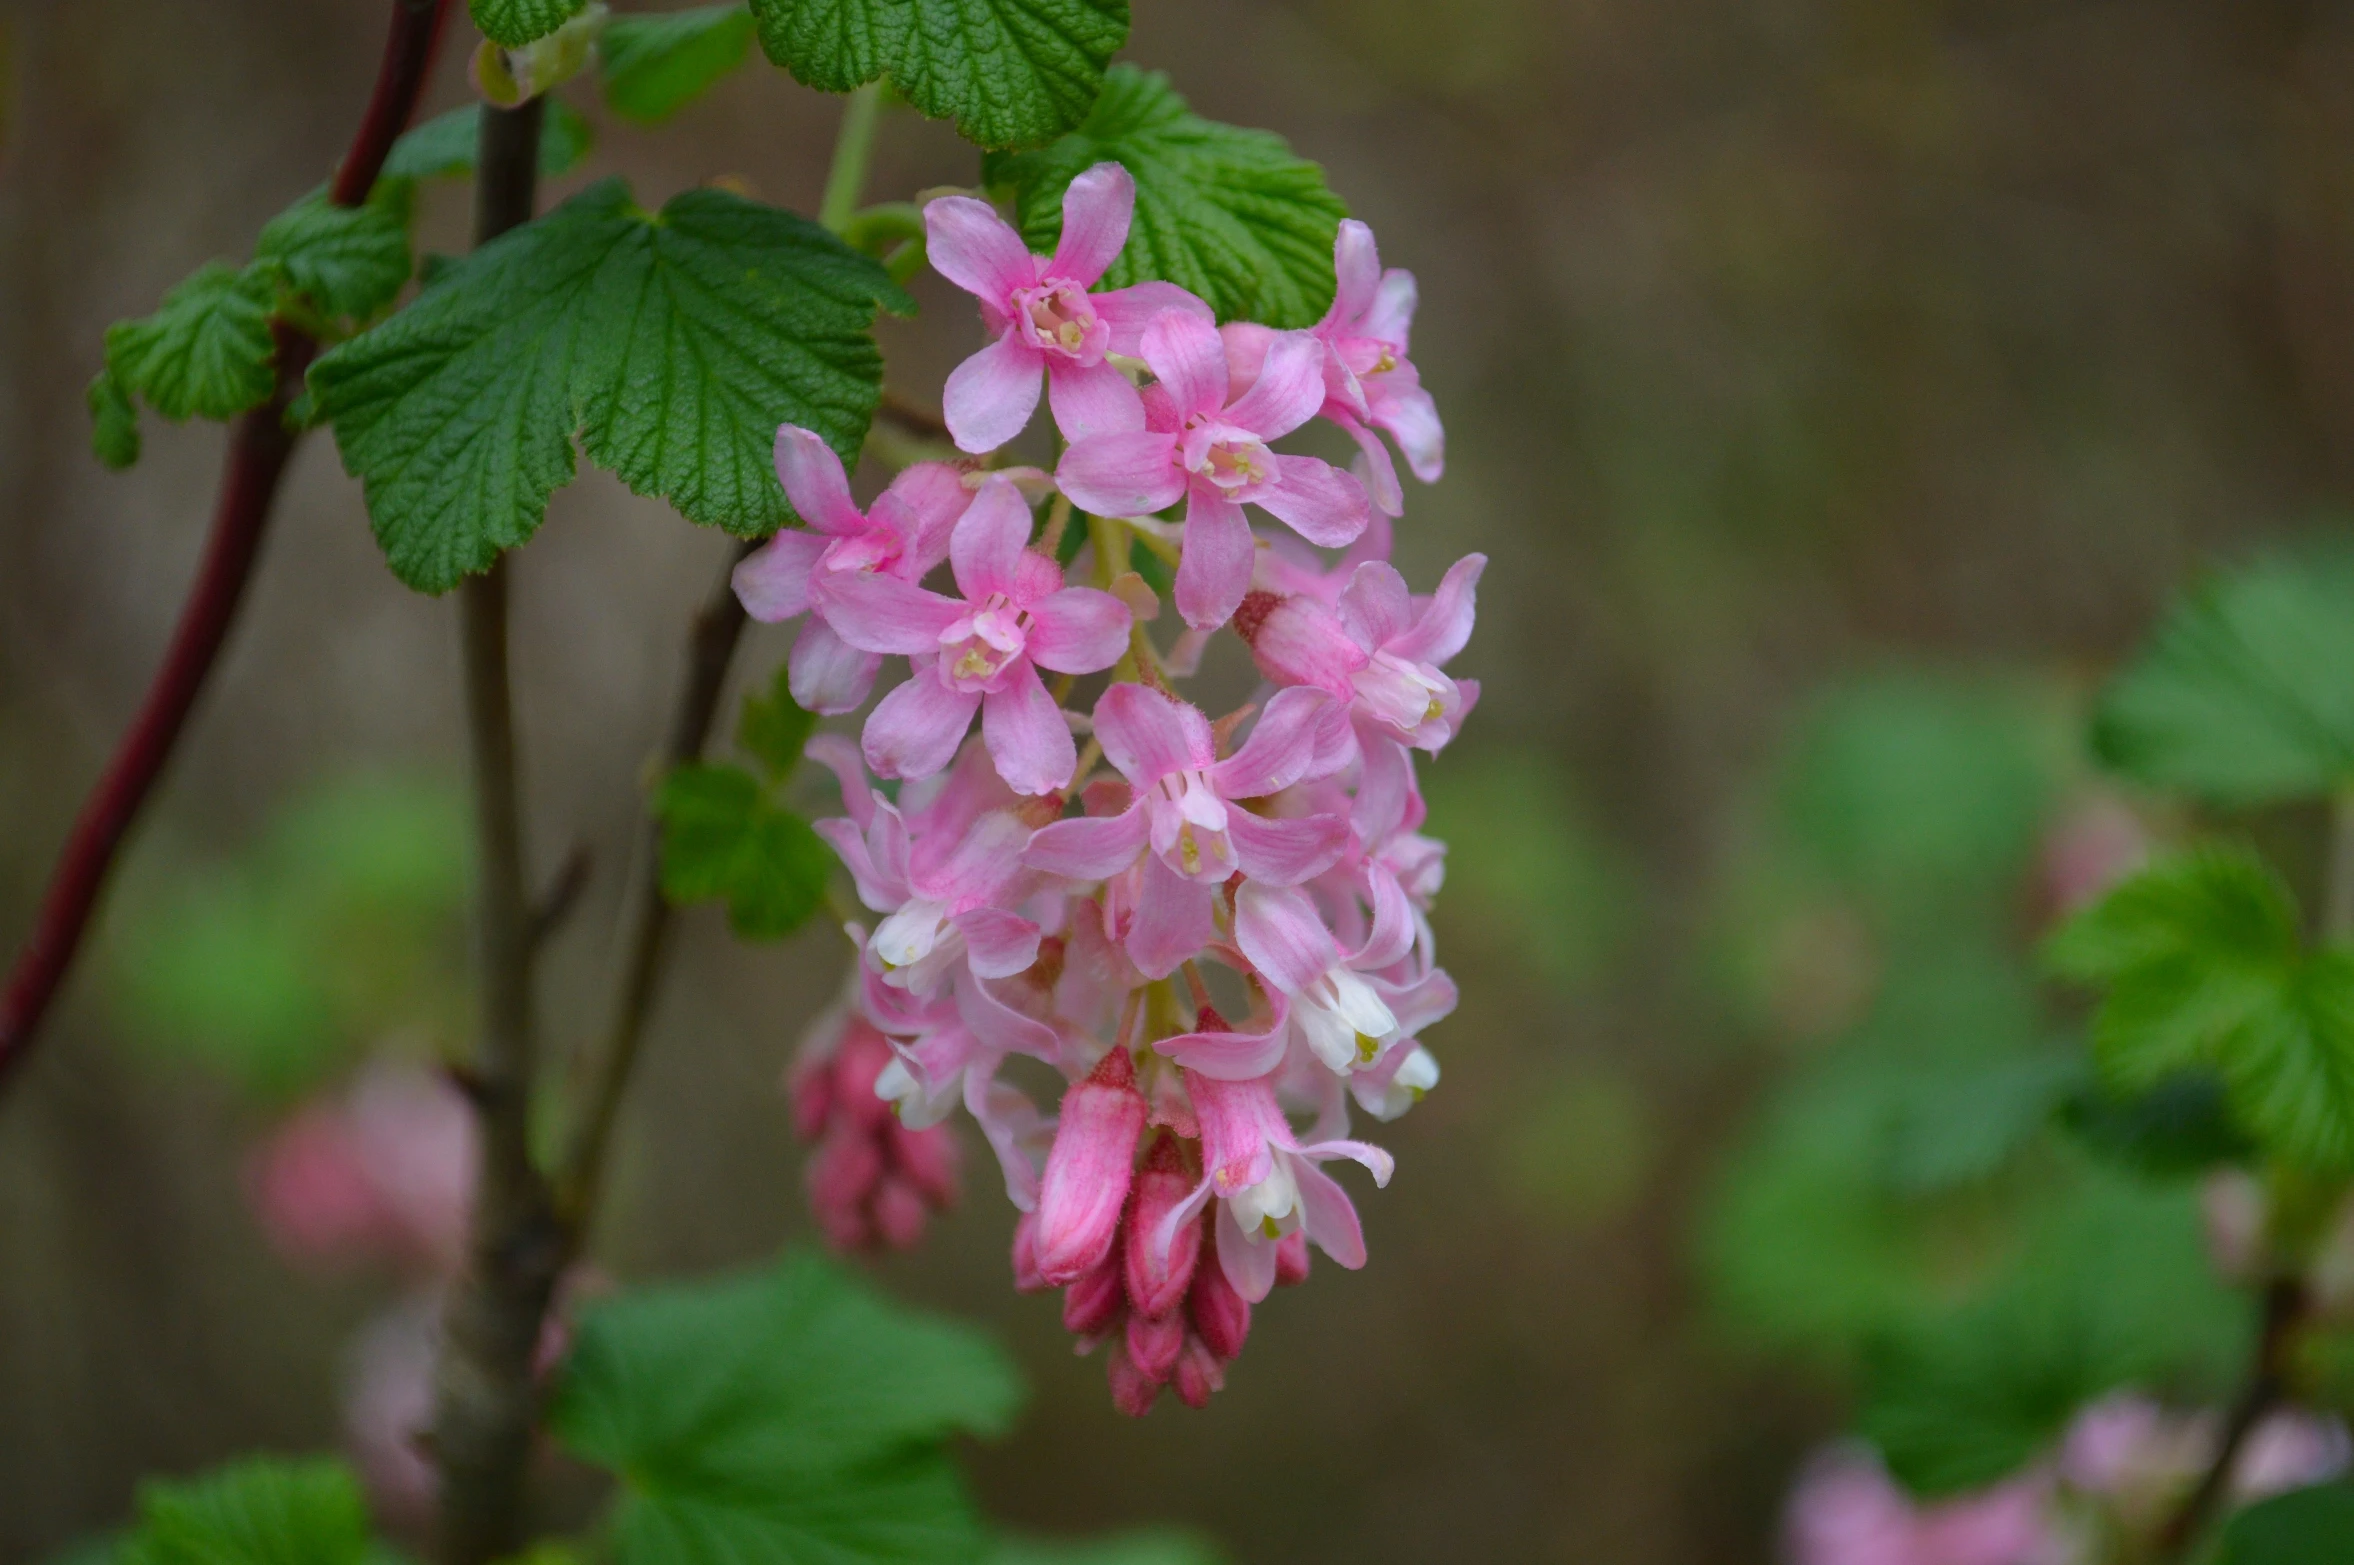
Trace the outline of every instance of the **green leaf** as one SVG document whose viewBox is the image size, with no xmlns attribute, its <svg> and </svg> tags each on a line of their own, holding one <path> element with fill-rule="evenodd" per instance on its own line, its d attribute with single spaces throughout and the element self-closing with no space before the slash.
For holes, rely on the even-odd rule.
<svg viewBox="0 0 2354 1565">
<path fill-rule="evenodd" d="M 626 1565 L 793 1565 L 807 1560 L 968 1561 L 981 1553 L 979 1531 L 940 1443 L 956 1431 L 993 1435 L 1006 1428 L 1021 1395 L 1011 1367 L 991 1344 L 962 1328 L 902 1311 L 825 1262 L 795 1256 L 776 1269 L 696 1284 L 642 1289 L 589 1309 L 550 1413 L 551 1428 L 574 1454 L 620 1474 L 624 1485 L 613 1527 L 616 1557 Z"/>
<path fill-rule="evenodd" d="M 772 783 L 782 783 L 799 765 L 804 747 L 816 727 L 817 715 L 800 708 L 793 700 L 789 686 L 789 666 L 780 666 L 767 693 L 746 695 L 738 732 L 739 744 L 760 763 Z"/>
<path fill-rule="evenodd" d="M 2226 1526 L 2215 1565 L 2341 1565 L 2354 1555 L 2354 1485 L 2336 1483 L 2291 1492 L 2256 1504 L 2235 1515 Z"/>
<path fill-rule="evenodd" d="M 2151 1192 L 2105 1177 L 2050 1214 L 2005 1282 L 1987 1296 L 1883 1334 L 1867 1357 L 1868 1392 L 1859 1422 L 1901 1481 L 1925 1496 L 1973 1489 L 2013 1473 L 2042 1453 L 2082 1403 L 2128 1383 L 2198 1397 L 2222 1392 L 2245 1351 L 2250 1325 L 2245 1302 L 2214 1278 L 2204 1250 L 2195 1198 L 2189 1191 Z"/>
<path fill-rule="evenodd" d="M 449 111 L 405 133 L 395 144 L 383 170 L 384 177 L 414 179 L 471 176 L 476 166 L 482 105 L 474 103 Z M 540 143 L 539 173 L 551 178 L 569 171 L 588 154 L 594 143 L 594 128 L 575 110 L 553 98 L 547 104 Z"/>
<path fill-rule="evenodd" d="M 741 0 L 671 12 L 618 16 L 609 22 L 598 44 L 606 103 L 619 115 L 642 124 L 656 124 L 668 118 L 746 61 L 754 31 L 752 16 Z"/>
<path fill-rule="evenodd" d="M 2228 1117 L 2224 1083 L 2213 1071 L 2188 1071 L 2167 1078 L 2142 1093 L 2123 1096 L 2086 1081 L 2060 1105 L 2060 1121 L 2086 1148 L 2119 1165 L 2154 1180 L 2193 1176 L 2220 1163 L 2245 1161 L 2256 1151 L 2253 1143 Z"/>
<path fill-rule="evenodd" d="M 2185 790 L 2222 805 L 2247 806 L 2324 794 L 2354 782 L 2354 553 L 2340 552 L 2308 560 L 2272 559 L 2205 585 L 2172 610 L 2149 650 L 2108 690 L 2092 730 L 2095 750 L 2107 765 L 2144 783 Z"/>
<path fill-rule="evenodd" d="M 102 464 L 118 471 L 136 464 L 142 446 L 136 407 L 120 377 L 110 369 L 102 370 L 90 383 L 85 395 L 92 420 L 92 449 Z"/>
<path fill-rule="evenodd" d="M 160 308 L 148 317 L 115 323 L 105 334 L 108 369 L 122 391 L 138 396 L 166 418 L 177 421 L 196 416 L 224 421 L 266 401 L 275 387 L 274 348 L 269 324 L 276 293 L 275 268 L 260 264 L 240 270 L 213 261 L 167 293 Z"/>
<path fill-rule="evenodd" d="M 2057 932 L 2046 949 L 2053 967 L 2066 977 L 2107 987 L 2092 1029 L 2093 1049 L 2107 1079 L 2123 1092 L 2144 1090 L 2183 1070 L 2210 1066 L 2222 1074 L 2234 1120 L 2272 1153 L 2313 1169 L 2354 1166 L 2354 951 L 2334 947 L 2307 954 L 2300 943 L 2295 902 L 2276 874 L 2250 850 L 2210 846 L 2161 861 L 2125 882 Z"/>
<path fill-rule="evenodd" d="M 637 493 L 665 498 L 690 519 L 757 537 L 790 515 L 772 471 L 773 433 L 785 421 L 815 430 L 852 462 L 880 397 L 881 361 L 870 331 L 876 307 L 913 308 L 877 265 L 805 219 L 707 188 L 681 193 L 657 216 L 635 207 L 617 179 L 593 186 L 544 217 L 481 248 L 398 315 L 327 354 L 310 371 L 322 416 L 332 421 L 346 467 L 363 481 L 375 532 L 396 574 L 416 589 L 439 593 L 529 537 L 544 518 L 548 495 L 574 474 L 573 441 Z"/>
<path fill-rule="evenodd" d="M 842 93 L 883 77 L 928 118 L 953 119 L 961 136 L 983 147 L 999 148 L 1042 144 L 1080 124 L 1106 88 L 1106 65 L 1127 39 L 1129 24 L 1128 0 L 751 0 L 761 43 L 769 59 L 812 88 Z"/>
<path fill-rule="evenodd" d="M 518 48 L 553 33 L 583 9 L 587 0 L 469 0 L 469 10 L 476 27 L 489 39 L 505 47 Z"/>
<path fill-rule="evenodd" d="M 655 805 L 662 824 L 662 888 L 674 903 L 725 899 L 732 929 L 744 938 L 779 938 L 800 927 L 822 904 L 834 860 L 830 851 L 804 820 L 768 802 L 753 775 L 733 766 L 701 765 L 680 767 L 665 779 Z"/>
<path fill-rule="evenodd" d="M 1154 1528 L 1119 1534 L 1110 1537 L 1077 1541 L 1025 1538 L 1001 1540 L 988 1558 L 988 1565 L 1219 1565 L 1225 1556 L 1215 1545 L 1193 1533 Z"/>
<path fill-rule="evenodd" d="M 1134 221 L 1125 249 L 1105 277 L 1104 287 L 1115 288 L 1154 278 L 1177 283 L 1210 302 L 1221 320 L 1250 319 L 1286 329 L 1311 326 L 1328 307 L 1334 292 L 1333 249 L 1338 221 L 1348 214 L 1318 165 L 1296 158 L 1277 135 L 1210 122 L 1194 114 L 1163 75 L 1120 64 L 1107 73 L 1102 96 L 1077 130 L 1039 151 L 984 159 L 985 182 L 1013 190 L 1022 231 L 1034 251 L 1050 252 L 1060 235 L 1062 196 L 1073 177 L 1106 158 L 1121 163 L 1133 174 L 1137 189 Z"/>
<path fill-rule="evenodd" d="M 331 204 L 324 186 L 308 193 L 264 227 L 256 244 L 257 261 L 277 265 L 288 287 L 327 317 L 367 320 L 389 307 L 413 272 L 408 233 L 413 207 L 413 186 L 405 179 L 379 180 L 367 203 L 352 209 Z"/>
<path fill-rule="evenodd" d="M 137 1565 L 364 1565 L 371 1548 L 366 1509 L 358 1483 L 342 1462 L 330 1459 L 251 1458 L 186 1482 L 150 1481 L 141 1486 L 138 1503 L 140 1521 L 124 1552 Z"/>
</svg>

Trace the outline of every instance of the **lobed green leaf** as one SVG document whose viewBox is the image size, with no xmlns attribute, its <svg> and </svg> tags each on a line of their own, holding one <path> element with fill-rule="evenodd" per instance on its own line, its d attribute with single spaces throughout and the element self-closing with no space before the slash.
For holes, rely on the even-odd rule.
<svg viewBox="0 0 2354 1565">
<path fill-rule="evenodd" d="M 2270 1498 L 2235 1515 L 2225 1527 L 2214 1565 L 2338 1565 L 2354 1556 L 2354 1485 L 2340 1482 L 2298 1490 Z"/>
<path fill-rule="evenodd" d="M 1060 236 L 1062 195 L 1074 177 L 1099 161 L 1115 160 L 1130 170 L 1137 187 L 1135 215 L 1126 247 L 1103 281 L 1112 289 L 1155 278 L 1177 283 L 1210 302 L 1221 320 L 1250 319 L 1285 329 L 1312 326 L 1329 306 L 1334 291 L 1333 250 L 1338 222 L 1348 214 L 1318 165 L 1295 157 L 1280 136 L 1203 120 L 1171 87 L 1165 74 L 1120 64 L 1107 72 L 1101 97 L 1077 129 L 1042 150 L 986 158 L 983 177 L 990 186 L 1011 189 L 1024 235 L 1036 252 L 1050 252 Z"/>
<path fill-rule="evenodd" d="M 606 103 L 619 115 L 642 124 L 660 124 L 746 61 L 754 34 L 752 15 L 741 0 L 671 12 L 615 16 L 599 40 L 599 63 Z"/>
<path fill-rule="evenodd" d="M 2222 1076 L 2233 1119 L 2267 1151 L 2310 1168 L 2354 1166 L 2354 952 L 2332 947 L 2307 954 L 2300 939 L 2294 900 L 2271 868 L 2245 848 L 2209 847 L 2163 860 L 2125 882 L 2058 931 L 2046 948 L 2050 963 L 2065 976 L 2106 987 L 2091 1033 L 2095 1055 L 2111 1085 L 2128 1093 L 2148 1090 L 2180 1072 L 2211 1068 Z"/>
<path fill-rule="evenodd" d="M 1127 39 L 1130 18 L 1127 0 L 751 0 L 760 40 L 767 57 L 807 86 L 839 93 L 884 78 L 925 116 L 953 120 L 964 138 L 987 148 L 1036 146 L 1080 125 L 1105 89 L 1107 64 Z"/>
<path fill-rule="evenodd" d="M 256 261 L 276 266 L 287 287 L 326 317 L 366 321 L 390 306 L 413 272 L 409 236 L 413 205 L 413 185 L 397 178 L 379 180 L 366 203 L 349 209 L 331 203 L 323 186 L 304 196 L 264 227 L 256 244 Z"/>
<path fill-rule="evenodd" d="M 105 466 L 119 471 L 135 464 L 142 448 L 136 407 L 122 379 L 111 369 L 102 370 L 90 383 L 85 394 L 92 421 L 92 451 Z"/>
<path fill-rule="evenodd" d="M 796 1255 L 776 1269 L 695 1284 L 637 1290 L 588 1310 L 549 1416 L 552 1429 L 574 1454 L 622 1475 L 624 1486 L 613 1528 L 617 1558 L 630 1565 L 853 1559 L 918 1562 L 968 1560 L 981 1554 L 979 1531 L 940 1443 L 956 1431 L 990 1435 L 1005 1429 L 1021 1395 L 1010 1365 L 987 1341 L 959 1327 L 900 1310 L 829 1264 Z"/>
<path fill-rule="evenodd" d="M 195 416 L 224 421 L 266 401 L 275 387 L 274 346 L 269 325 L 277 288 L 275 268 L 259 264 L 239 270 L 212 261 L 171 290 L 153 315 L 112 325 L 105 336 L 108 371 L 118 388 L 137 397 L 174 422 Z"/>
<path fill-rule="evenodd" d="M 988 1558 L 988 1565 L 1218 1565 L 1225 1555 L 1208 1541 L 1192 1533 L 1156 1528 L 1079 1541 L 1028 1538 L 1002 1539 Z"/>
<path fill-rule="evenodd" d="M 875 309 L 913 307 L 876 264 L 807 220 L 712 189 L 685 191 L 655 215 L 635 207 L 621 181 L 607 180 L 454 265 L 408 309 L 323 357 L 310 372 L 321 415 L 333 423 L 346 468 L 363 481 L 376 534 L 395 573 L 417 589 L 440 593 L 530 536 L 542 522 L 549 494 L 574 475 L 574 442 L 637 493 L 665 498 L 691 520 L 757 537 L 790 516 L 770 466 L 775 427 L 789 421 L 815 430 L 852 461 L 880 397 L 881 360 L 870 333 Z"/>
<path fill-rule="evenodd" d="M 119 1552 L 126 1565 L 365 1565 L 372 1548 L 366 1509 L 359 1484 L 340 1460 L 251 1458 L 189 1481 L 149 1481 L 141 1486 L 138 1504 L 140 1522 Z"/>
<path fill-rule="evenodd" d="M 662 824 L 662 888 L 673 902 L 726 900 L 733 929 L 744 938 L 780 938 L 801 926 L 822 904 L 833 861 L 831 853 L 803 819 L 770 803 L 752 774 L 731 765 L 699 765 L 677 768 L 665 779 L 654 808 Z"/>
<path fill-rule="evenodd" d="M 471 177 L 476 167 L 482 104 L 471 103 L 443 114 L 405 133 L 395 144 L 383 170 L 385 178 Z M 566 173 L 586 156 L 594 144 L 594 130 L 583 116 L 559 100 L 551 99 L 546 106 L 539 151 L 539 174 L 551 178 Z"/>
<path fill-rule="evenodd" d="M 759 762 L 772 783 L 782 783 L 799 765 L 804 748 L 815 728 L 818 716 L 798 706 L 789 689 L 789 666 L 780 666 L 767 693 L 747 694 L 738 728 L 738 743 Z"/>
<path fill-rule="evenodd" d="M 519 48 L 554 32 L 583 9 L 587 0 L 469 0 L 469 10 L 476 27 L 490 40 L 505 47 Z"/>
<path fill-rule="evenodd" d="M 2095 719 L 2093 747 L 2107 765 L 2144 783 L 2185 790 L 2222 805 L 2249 806 L 2328 793 L 2354 782 L 2354 554 L 2342 553 L 2308 560 L 2273 559 L 2209 583 L 2173 609 L 2147 652 L 2111 686 Z"/>
</svg>

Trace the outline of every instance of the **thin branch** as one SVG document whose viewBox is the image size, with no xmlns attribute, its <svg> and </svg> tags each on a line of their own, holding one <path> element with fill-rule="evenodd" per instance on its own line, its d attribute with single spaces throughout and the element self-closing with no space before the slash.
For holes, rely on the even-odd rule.
<svg viewBox="0 0 2354 1565">
<path fill-rule="evenodd" d="M 168 762 L 236 617 L 264 537 L 271 507 L 297 436 L 284 420 L 318 344 L 307 335 L 281 322 L 273 327 L 277 378 L 271 399 L 235 421 L 210 535 L 162 665 L 106 770 L 90 792 L 57 861 L 31 933 L 0 992 L 0 1083 L 25 1056 L 68 970 L 121 845 Z M 367 198 L 391 146 L 412 116 L 442 25 L 448 0 L 394 0 L 385 51 L 372 98 L 337 174 L 330 199 L 351 206 Z"/>
<path fill-rule="evenodd" d="M 532 1089 L 537 1067 L 533 996 L 533 916 L 526 878 L 508 651 L 507 567 L 504 556 L 460 587 L 463 656 L 479 844 L 477 914 L 482 1020 L 470 1081 L 483 1139 L 466 1271 L 451 1291 L 438 1365 L 434 1449 L 441 1473 L 439 1558 L 447 1565 L 479 1565 L 515 1553 L 524 1541 L 526 1470 L 539 1407 L 532 1369 L 548 1306 L 566 1258 L 565 1236 L 531 1146 Z M 510 111 L 484 107 L 478 159 L 476 243 L 485 243 L 531 218 L 544 100 L 535 98 Z"/>
<path fill-rule="evenodd" d="M 2301 1278 L 2286 1277 L 2273 1280 L 2266 1289 L 2263 1321 L 2250 1378 L 2233 1407 L 2216 1454 L 2195 1489 L 2160 1531 L 2152 1557 L 2154 1565 L 2187 1559 L 2227 1494 L 2233 1471 L 2251 1433 L 2259 1422 L 2287 1399 L 2296 1340 L 2310 1312 L 2311 1298 Z"/>
<path fill-rule="evenodd" d="M 586 1099 L 559 1178 L 559 1207 L 574 1247 L 585 1243 L 602 1183 L 607 1154 L 619 1107 L 635 1068 L 668 950 L 673 910 L 659 887 L 660 827 L 649 811 L 612 1022 L 585 1089 Z M 709 741 L 730 664 L 748 618 L 732 584 L 733 565 L 754 547 L 748 544 L 734 558 L 695 617 L 689 634 L 687 667 L 662 759 L 663 773 L 699 759 Z"/>
</svg>

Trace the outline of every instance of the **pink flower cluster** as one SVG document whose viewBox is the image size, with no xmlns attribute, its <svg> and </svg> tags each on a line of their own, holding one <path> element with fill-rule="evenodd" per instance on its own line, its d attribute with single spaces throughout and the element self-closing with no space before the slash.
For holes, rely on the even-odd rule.
<svg viewBox="0 0 2354 1565">
<path fill-rule="evenodd" d="M 1441 474 L 1443 434 L 1407 352 L 1414 280 L 1382 268 L 1363 224 L 1340 225 L 1334 305 L 1313 330 L 1216 323 L 1210 306 L 1168 283 L 1098 289 L 1126 242 L 1135 192 L 1125 169 L 1106 162 L 1072 181 L 1057 253 L 1041 258 L 983 201 L 946 196 L 925 209 L 931 262 L 976 298 L 991 341 L 947 380 L 944 421 L 969 461 L 910 465 L 862 512 L 834 453 L 805 429 L 779 430 L 778 477 L 808 530 L 782 533 L 738 570 L 738 593 L 756 619 L 806 618 L 791 655 L 795 698 L 821 713 L 856 711 L 890 657 L 909 671 L 867 714 L 858 740 L 824 734 L 808 750 L 839 777 L 845 813 L 818 823 L 875 919 L 849 928 L 860 957 L 850 1020 L 812 1055 L 798 1090 L 806 1130 L 825 1139 L 812 1182 L 822 1224 L 841 1243 L 902 1242 L 947 1195 L 941 1160 L 923 1138 L 961 1104 L 993 1148 L 1020 1220 L 1014 1270 L 1024 1289 L 1064 1288 L 1066 1323 L 1085 1348 L 1105 1344 L 1115 1403 L 1142 1415 L 1166 1387 L 1197 1407 L 1217 1388 L 1272 1286 L 1306 1277 L 1310 1242 L 1352 1269 L 1367 1258 L 1355 1207 L 1325 1165 L 1354 1160 L 1386 1184 L 1392 1159 L 1349 1134 L 1352 1111 L 1393 1120 L 1437 1082 L 1439 1069 L 1418 1035 L 1454 1008 L 1428 922 L 1445 849 L 1426 835 L 1414 755 L 1442 750 L 1477 701 L 1477 685 L 1443 672 L 1470 636 L 1481 556 L 1464 558 L 1421 598 L 1385 557 L 1403 496 L 1382 430 L 1425 482 Z M 1230 625 L 1266 682 L 1255 700 L 1215 718 L 1172 688 Z M 994 453 L 1030 425 L 1042 379 L 1064 447 L 1054 474 L 997 465 Z M 1318 416 L 1348 432 L 1362 453 L 1354 473 L 1272 445 Z M 1166 650 L 1148 634 L 1162 598 L 1129 563 L 1133 548 L 1163 560 L 1184 633 Z M 862 1095 L 896 1109 L 895 1125 L 856 1105 Z"/>
</svg>

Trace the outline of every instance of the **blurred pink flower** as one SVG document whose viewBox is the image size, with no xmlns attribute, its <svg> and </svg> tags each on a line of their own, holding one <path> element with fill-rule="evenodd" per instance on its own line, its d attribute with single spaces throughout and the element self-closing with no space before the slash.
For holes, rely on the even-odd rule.
<svg viewBox="0 0 2354 1565">
<path fill-rule="evenodd" d="M 338 1099 L 323 1096 L 304 1105 L 250 1157 L 247 1186 L 258 1215 L 281 1253 L 298 1262 L 330 1267 L 374 1260 L 430 1275 L 452 1273 L 462 1261 L 477 1157 L 474 1118 L 461 1093 L 441 1075 L 412 1066 L 380 1062 L 367 1068 Z"/>
<path fill-rule="evenodd" d="M 1848 1443 L 1818 1453 L 1803 1470 L 1785 1514 L 1785 1555 L 1790 1565 L 2065 1565 L 2070 1551 L 2046 1514 L 2047 1481 L 2027 1474 L 1966 1496 L 1924 1505 L 1902 1491 L 1870 1449 Z"/>
</svg>

